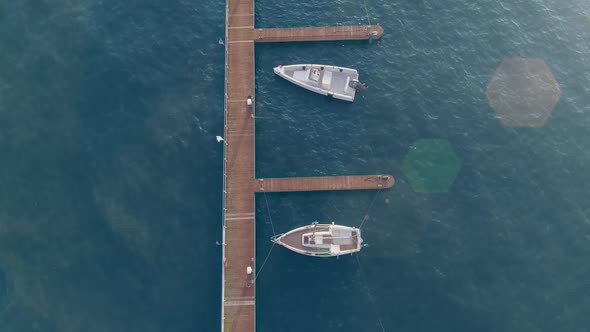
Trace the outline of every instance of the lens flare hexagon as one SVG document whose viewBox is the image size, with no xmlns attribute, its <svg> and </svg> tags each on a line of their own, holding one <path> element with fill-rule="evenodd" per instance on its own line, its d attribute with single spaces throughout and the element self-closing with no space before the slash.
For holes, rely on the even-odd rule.
<svg viewBox="0 0 590 332">
<path fill-rule="evenodd" d="M 533 58 L 508 58 L 503 61 L 494 74 L 487 88 L 486 95 L 491 106 L 496 113 L 502 124 L 508 127 L 542 127 L 553 111 L 560 97 L 560 88 L 551 71 L 543 59 Z"/>
</svg>

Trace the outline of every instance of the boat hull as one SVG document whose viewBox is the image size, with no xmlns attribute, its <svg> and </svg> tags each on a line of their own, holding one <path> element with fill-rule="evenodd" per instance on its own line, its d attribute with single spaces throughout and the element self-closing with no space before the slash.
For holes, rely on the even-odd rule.
<svg viewBox="0 0 590 332">
<path fill-rule="evenodd" d="M 313 92 L 344 101 L 353 102 L 357 90 L 348 84 L 353 81 L 358 81 L 359 76 L 357 70 L 348 68 L 328 65 L 314 64 L 296 64 L 294 65 L 278 66 L 273 69 L 274 73 L 290 82 Z"/>
<path fill-rule="evenodd" d="M 272 238 L 273 242 L 283 246 L 297 253 L 314 257 L 331 257 L 354 253 L 360 251 L 363 242 L 360 229 L 352 227 L 330 224 L 314 224 L 306 226 L 300 227 Z"/>
</svg>

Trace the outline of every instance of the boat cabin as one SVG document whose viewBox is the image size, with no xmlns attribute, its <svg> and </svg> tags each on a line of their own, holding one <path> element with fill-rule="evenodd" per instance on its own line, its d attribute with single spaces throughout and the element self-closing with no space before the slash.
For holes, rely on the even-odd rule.
<svg viewBox="0 0 590 332">
<path fill-rule="evenodd" d="M 332 238 L 329 232 L 317 232 L 313 233 L 304 234 L 302 237 L 303 242 L 303 246 L 310 247 L 314 247 L 316 248 L 320 247 L 324 247 L 329 248 L 332 243 Z"/>
</svg>

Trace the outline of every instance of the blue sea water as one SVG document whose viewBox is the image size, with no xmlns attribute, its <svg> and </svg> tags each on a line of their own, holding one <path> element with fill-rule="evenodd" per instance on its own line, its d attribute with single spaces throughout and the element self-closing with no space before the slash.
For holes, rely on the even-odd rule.
<svg viewBox="0 0 590 332">
<path fill-rule="evenodd" d="M 590 207 L 588 201 L 590 149 L 590 3 L 580 0 L 457 1 L 303 0 L 296 4 L 283 0 L 257 0 L 256 24 L 259 28 L 378 23 L 386 29 L 382 41 L 263 44 L 256 46 L 256 172 L 258 177 L 388 173 L 396 176 L 396 185 L 388 191 L 265 194 L 257 196 L 257 331 L 585 331 L 589 325 Z M 219 330 L 220 298 L 221 220 L 222 151 L 214 136 L 223 134 L 224 49 L 216 42 L 224 33 L 224 1 L 28 1 L 0 2 L 0 331 L 212 331 Z M 508 128 L 503 126 L 486 100 L 485 90 L 498 65 L 507 57 L 544 58 L 560 87 L 561 99 L 543 128 Z M 269 236 L 317 220 L 358 226 L 366 216 L 363 231 L 367 246 L 359 255 L 330 260 L 313 260 L 271 245 Z M 328 63 L 355 68 L 370 87 L 351 104 L 327 99 L 291 85 L 272 74 L 273 65 L 305 62 Z M 448 193 L 415 193 L 402 172 L 402 162 L 413 142 L 426 138 L 449 140 L 461 162 L 461 170 Z"/>
</svg>

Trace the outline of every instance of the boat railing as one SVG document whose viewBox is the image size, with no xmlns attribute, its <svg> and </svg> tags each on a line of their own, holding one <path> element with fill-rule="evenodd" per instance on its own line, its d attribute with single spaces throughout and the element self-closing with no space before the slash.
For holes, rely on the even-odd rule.
<svg viewBox="0 0 590 332">
<path fill-rule="evenodd" d="M 277 239 L 283 235 L 285 234 L 283 233 L 281 234 L 277 234 L 270 237 L 270 240 L 273 241 L 277 240 Z"/>
</svg>

